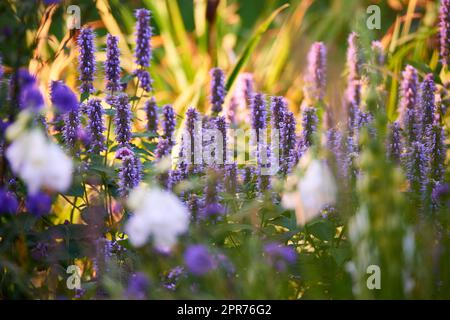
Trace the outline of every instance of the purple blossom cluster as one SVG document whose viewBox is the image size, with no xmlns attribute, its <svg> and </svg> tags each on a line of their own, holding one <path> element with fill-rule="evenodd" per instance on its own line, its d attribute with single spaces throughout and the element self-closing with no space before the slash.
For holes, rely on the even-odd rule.
<svg viewBox="0 0 450 320">
<path fill-rule="evenodd" d="M 106 90 L 109 90 L 111 94 L 121 91 L 122 87 L 120 80 L 121 71 L 120 62 L 120 51 L 118 46 L 119 38 L 108 33 L 107 38 L 107 46 L 105 66 L 106 86 Z"/>
<path fill-rule="evenodd" d="M 149 73 L 146 69 L 150 66 L 152 54 L 151 40 L 152 34 L 152 29 L 150 25 L 151 13 L 149 10 L 143 9 L 139 9 L 135 11 L 135 16 L 137 20 L 136 25 L 135 36 L 136 42 L 135 57 L 135 61 L 138 66 L 138 68 L 135 73 L 139 81 L 140 87 L 146 91 L 150 92 L 152 88 L 152 82 L 153 82 Z"/>
<path fill-rule="evenodd" d="M 91 98 L 87 103 L 87 108 L 88 122 L 87 127 L 89 135 L 89 151 L 94 153 L 98 153 L 106 149 L 106 147 L 104 134 L 105 128 L 103 120 L 104 111 L 100 99 Z"/>
<path fill-rule="evenodd" d="M 116 114 L 115 117 L 115 130 L 116 138 L 120 146 L 124 147 L 129 146 L 132 136 L 131 130 L 132 118 L 131 107 L 129 103 L 128 95 L 121 93 L 114 99 L 114 105 Z"/>
<path fill-rule="evenodd" d="M 321 42 L 317 42 L 312 45 L 307 58 L 308 63 L 306 73 L 304 80 L 305 84 L 303 88 L 304 94 L 306 100 L 309 105 L 313 105 L 319 101 L 323 100 L 325 95 L 326 83 L 326 57 L 327 53 L 325 45 Z"/>
<path fill-rule="evenodd" d="M 223 71 L 219 68 L 215 68 L 210 71 L 211 77 L 211 90 L 210 99 L 212 107 L 212 112 L 215 114 L 221 113 L 223 105 L 226 93 L 225 86 L 225 77 Z"/>
<path fill-rule="evenodd" d="M 139 159 L 135 155 L 132 150 L 126 147 L 122 147 L 116 152 L 116 157 L 122 161 L 122 162 L 119 174 L 119 192 L 123 197 L 127 195 L 129 191 L 138 185 L 141 180 L 141 165 Z"/>
<path fill-rule="evenodd" d="M 77 41 L 79 48 L 78 71 L 79 69 L 79 81 L 81 82 L 80 89 L 81 93 L 94 93 L 94 88 L 93 83 L 96 70 L 95 49 L 95 38 L 94 31 L 88 27 L 81 30 L 79 35 Z"/>
<path fill-rule="evenodd" d="M 148 100 L 145 103 L 144 107 L 147 119 L 147 130 L 151 133 L 156 135 L 157 134 L 158 126 L 158 107 L 154 98 L 155 97 L 153 97 Z"/>
<path fill-rule="evenodd" d="M 440 54 L 442 62 L 445 66 L 450 66 L 450 0 L 441 0 L 439 19 L 439 23 L 440 31 L 439 35 L 440 37 Z"/>
</svg>

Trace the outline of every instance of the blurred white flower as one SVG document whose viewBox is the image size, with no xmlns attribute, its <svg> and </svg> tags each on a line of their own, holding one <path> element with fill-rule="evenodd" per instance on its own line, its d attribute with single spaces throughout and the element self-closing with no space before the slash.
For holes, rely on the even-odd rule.
<svg viewBox="0 0 450 320">
<path fill-rule="evenodd" d="M 6 151 L 6 156 L 14 173 L 24 180 L 31 194 L 38 192 L 40 188 L 44 187 L 55 191 L 62 192 L 66 191 L 70 186 L 72 180 L 73 164 L 71 159 L 55 144 L 47 140 L 42 131 L 38 129 L 33 129 L 22 133 L 16 137 Z"/>
<path fill-rule="evenodd" d="M 147 241 L 150 236 L 152 236 L 155 247 L 162 251 L 168 251 L 176 244 L 178 236 L 187 231 L 189 223 L 190 214 L 188 210 L 178 198 L 173 193 L 155 188 L 149 189 L 147 186 L 141 185 L 131 191 L 129 197 L 127 204 L 134 214 L 128 221 L 125 227 L 125 231 L 128 235 L 131 244 L 137 247 L 143 246 Z"/>
<path fill-rule="evenodd" d="M 325 161 L 314 159 L 307 164 L 307 168 L 304 176 L 300 178 L 297 187 L 296 191 L 283 193 L 282 204 L 286 209 L 295 209 L 296 213 L 297 223 L 303 225 L 320 214 L 321 210 L 328 205 L 334 204 L 336 200 L 336 195 L 337 191 L 335 181 L 331 172 L 331 171 Z"/>
</svg>

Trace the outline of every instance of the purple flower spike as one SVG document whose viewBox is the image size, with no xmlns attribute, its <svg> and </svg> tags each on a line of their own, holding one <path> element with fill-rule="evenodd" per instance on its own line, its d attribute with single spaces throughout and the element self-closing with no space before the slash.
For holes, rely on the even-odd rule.
<svg viewBox="0 0 450 320">
<path fill-rule="evenodd" d="M 51 209 L 52 202 L 51 198 L 48 194 L 40 192 L 37 193 L 32 195 L 28 195 L 26 202 L 26 207 L 28 211 L 32 214 L 37 217 L 40 217 L 49 214 Z"/>
<path fill-rule="evenodd" d="M 256 135 L 257 139 L 256 142 L 259 143 L 260 137 L 260 133 L 259 131 L 266 128 L 266 104 L 265 95 L 261 93 L 255 93 L 252 98 L 251 101 L 252 123 L 252 129 L 256 131 Z"/>
<path fill-rule="evenodd" d="M 215 128 L 220 131 L 220 132 L 222 136 L 222 154 L 223 158 L 222 160 L 222 164 L 226 164 L 227 148 L 227 124 L 224 116 L 220 116 L 215 119 Z"/>
<path fill-rule="evenodd" d="M 150 285 L 150 281 L 147 276 L 143 273 L 142 272 L 138 272 L 138 273 L 132 275 L 129 280 L 127 289 L 125 290 L 125 294 L 124 294 L 127 299 L 138 300 L 143 300 L 147 298 L 149 291 Z"/>
<path fill-rule="evenodd" d="M 390 130 L 389 138 L 388 151 L 388 155 L 391 161 L 398 164 L 400 161 L 402 153 L 403 146 L 402 145 L 401 134 L 401 130 L 400 125 L 398 121 L 396 121 L 391 125 Z"/>
<path fill-rule="evenodd" d="M 110 93 L 121 91 L 122 87 L 120 80 L 121 69 L 120 64 L 120 51 L 118 45 L 118 37 L 107 34 L 107 49 L 105 65 L 106 85 L 106 89 L 110 91 Z"/>
<path fill-rule="evenodd" d="M 18 207 L 18 203 L 17 199 L 14 194 L 4 189 L 0 189 L 0 214 L 15 214 L 17 211 Z"/>
<path fill-rule="evenodd" d="M 223 71 L 219 68 L 213 68 L 210 73 L 211 75 L 211 92 L 210 99 L 212 107 L 212 112 L 216 114 L 221 113 L 226 93 L 225 86 L 225 79 Z"/>
<path fill-rule="evenodd" d="M 73 91 L 66 85 L 60 81 L 52 81 L 51 86 L 51 101 L 53 105 L 57 108 L 60 113 L 66 113 L 72 111 L 78 110 L 79 106 L 79 103 L 77 98 Z"/>
<path fill-rule="evenodd" d="M 146 113 L 147 119 L 147 130 L 151 133 L 156 135 L 157 134 L 158 126 L 158 115 L 157 110 L 158 108 L 155 100 L 153 96 L 150 99 L 145 102 L 144 108 Z"/>
<path fill-rule="evenodd" d="M 94 89 L 93 85 L 94 75 L 96 71 L 95 50 L 95 45 L 94 40 L 95 36 L 93 31 L 90 27 L 81 29 L 77 42 L 79 47 L 79 56 L 78 60 L 79 66 L 78 65 L 79 73 L 79 79 L 81 83 L 80 88 L 81 93 L 93 93 Z"/>
<path fill-rule="evenodd" d="M 104 112 L 103 108 L 101 104 L 101 100 L 97 99 L 90 99 L 87 104 L 87 109 L 88 121 L 87 128 L 89 132 L 89 143 L 90 147 L 89 151 L 93 153 L 98 153 L 106 149 L 105 142 L 105 138 L 103 134 L 105 129 L 103 121 L 103 116 Z"/>
<path fill-rule="evenodd" d="M 417 140 L 419 132 L 418 133 L 419 124 L 416 118 L 416 113 L 418 98 L 418 80 L 417 71 L 412 66 L 408 65 L 405 69 L 402 74 L 403 78 L 401 85 L 400 114 L 400 124 L 402 128 L 405 132 L 406 138 L 407 136 L 409 143 Z"/>
<path fill-rule="evenodd" d="M 150 25 L 151 13 L 149 10 L 143 9 L 137 9 L 135 12 L 135 16 L 137 20 L 136 24 L 135 37 L 136 42 L 135 57 L 135 61 L 139 66 L 144 67 L 149 67 L 151 62 L 152 50 L 151 45 L 152 29 Z"/>
<path fill-rule="evenodd" d="M 187 248 L 184 255 L 184 261 L 189 272 L 197 276 L 201 276 L 206 274 L 214 269 L 215 267 L 214 259 L 210 254 L 207 247 L 199 244 L 200 245 L 192 245 Z"/>
<path fill-rule="evenodd" d="M 281 166 L 284 174 L 289 173 L 291 169 L 297 160 L 296 149 L 297 142 L 296 131 L 296 121 L 293 112 L 287 111 L 284 117 L 284 125 L 280 137 L 280 146 L 282 147 L 283 157 L 280 157 L 281 161 Z"/>
<path fill-rule="evenodd" d="M 132 135 L 131 132 L 131 117 L 132 117 L 130 104 L 129 103 L 129 97 L 123 93 L 118 95 L 116 99 L 114 99 L 114 105 L 116 110 L 115 125 L 115 132 L 117 140 L 120 146 L 128 146 L 131 140 Z"/>
<path fill-rule="evenodd" d="M 275 97 L 271 97 L 271 112 L 272 116 L 271 121 L 273 130 L 274 129 L 280 130 L 283 128 L 284 122 L 285 113 L 287 112 L 287 103 L 285 98 L 280 96 L 273 96 Z M 281 133 L 280 131 L 280 135 L 281 137 Z"/>
<path fill-rule="evenodd" d="M 436 121 L 430 128 L 428 144 L 427 148 L 427 152 L 430 158 L 430 178 L 433 183 L 439 182 L 443 182 L 445 175 L 445 164 L 447 149 L 445 141 L 446 140 L 444 128 Z"/>
<path fill-rule="evenodd" d="M 169 140 L 170 143 L 172 143 L 173 136 L 175 129 L 176 122 L 175 119 L 175 114 L 172 106 L 170 105 L 165 105 L 163 108 L 163 121 L 162 125 L 164 134 L 164 137 Z"/>
<path fill-rule="evenodd" d="M 448 67 L 450 64 L 450 0 L 441 0 L 440 13 L 439 17 L 440 23 L 439 22 L 440 46 L 440 52 L 442 63 Z"/>
<path fill-rule="evenodd" d="M 136 44 L 135 55 L 135 61 L 138 66 L 138 68 L 135 73 L 139 81 L 139 84 L 141 88 L 148 92 L 152 91 L 152 83 L 153 81 L 149 73 L 145 68 L 149 67 L 151 63 L 152 52 L 151 41 L 152 33 L 152 29 L 150 25 L 151 15 L 151 11 L 144 9 L 136 9 L 135 16 L 137 20 L 136 24 L 135 37 Z"/>
<path fill-rule="evenodd" d="M 155 151 L 155 158 L 159 160 L 169 155 L 170 155 L 172 146 L 168 139 L 160 138 L 158 142 L 157 147 Z"/>
<path fill-rule="evenodd" d="M 277 271 L 282 272 L 286 271 L 289 264 L 294 264 L 297 258 L 297 254 L 294 248 L 276 243 L 269 243 L 264 246 L 264 252 L 266 256 L 268 261 Z"/>
<path fill-rule="evenodd" d="M 304 107 L 302 114 L 302 135 L 299 141 L 297 149 L 298 158 L 299 160 L 306 151 L 313 143 L 313 138 L 315 133 L 316 133 L 318 122 L 317 112 L 315 107 Z"/>
<path fill-rule="evenodd" d="M 73 150 L 75 146 L 78 139 L 78 136 L 80 124 L 80 117 L 78 109 L 67 113 L 63 115 L 64 125 L 62 129 L 62 132 L 64 141 L 69 149 Z"/>
<path fill-rule="evenodd" d="M 430 128 L 433 124 L 435 112 L 436 112 L 435 97 L 436 86 L 435 85 L 432 74 L 428 74 L 424 79 L 420 86 L 420 101 L 417 112 L 417 120 L 421 121 L 422 137 L 427 136 L 427 132 L 429 132 Z"/>
<path fill-rule="evenodd" d="M 363 59 L 361 50 L 359 42 L 359 35 L 352 31 L 348 38 L 347 60 L 348 76 L 348 82 L 361 79 Z"/>
<path fill-rule="evenodd" d="M 306 74 L 304 79 L 305 83 L 304 90 L 304 95 L 309 105 L 313 105 L 324 98 L 325 94 L 326 84 L 326 59 L 327 51 L 325 45 L 321 42 L 317 42 L 312 45 L 310 50 L 308 54 L 308 64 Z"/>
<path fill-rule="evenodd" d="M 406 174 L 408 179 L 410 183 L 410 190 L 415 194 L 420 194 L 424 192 L 428 184 L 427 177 L 428 172 L 427 171 L 428 155 L 427 155 L 425 146 L 419 142 L 413 142 L 411 146 L 408 150 L 408 154 L 405 154 L 406 160 Z"/>
<path fill-rule="evenodd" d="M 119 174 L 119 194 L 123 197 L 127 196 L 130 189 L 132 189 L 138 185 L 141 179 L 140 166 L 139 160 L 129 148 L 123 147 L 116 152 L 116 157 L 122 160 L 122 163 Z"/>
</svg>

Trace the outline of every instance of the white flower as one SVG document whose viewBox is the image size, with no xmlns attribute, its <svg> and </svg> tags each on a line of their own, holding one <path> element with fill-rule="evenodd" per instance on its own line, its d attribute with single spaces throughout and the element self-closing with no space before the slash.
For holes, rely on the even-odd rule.
<svg viewBox="0 0 450 320">
<path fill-rule="evenodd" d="M 156 248 L 163 251 L 168 251 L 176 244 L 178 236 L 187 231 L 189 223 L 190 214 L 188 210 L 178 198 L 173 193 L 155 188 L 151 189 L 143 185 L 141 185 L 130 192 L 129 199 L 127 203 L 129 208 L 133 210 L 134 214 L 128 221 L 125 227 L 125 231 L 128 235 L 131 244 L 137 247 L 143 246 L 147 241 L 150 236 L 152 236 Z"/>
<path fill-rule="evenodd" d="M 322 160 L 313 159 L 308 165 L 304 176 L 300 178 L 297 186 L 297 190 L 293 192 L 287 192 L 283 194 L 282 201 L 282 205 L 288 209 L 295 209 L 296 211 L 297 224 L 303 225 L 317 216 L 324 207 L 335 203 L 337 190 L 334 178 L 326 162 Z"/>
<path fill-rule="evenodd" d="M 6 151 L 6 156 L 14 173 L 24 180 L 31 194 L 38 192 L 41 187 L 43 187 L 60 192 L 66 191 L 70 186 L 72 179 L 73 166 L 72 161 L 58 146 L 47 140 L 42 131 L 38 129 L 33 129 L 23 133 L 16 137 Z"/>
</svg>

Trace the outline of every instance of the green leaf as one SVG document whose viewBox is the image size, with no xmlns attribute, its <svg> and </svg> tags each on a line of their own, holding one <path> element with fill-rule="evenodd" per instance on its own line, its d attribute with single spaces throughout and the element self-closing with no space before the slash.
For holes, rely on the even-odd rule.
<svg viewBox="0 0 450 320">
<path fill-rule="evenodd" d="M 326 220 L 317 220 L 307 225 L 307 229 L 312 235 L 321 240 L 325 241 L 329 241 L 333 239 L 334 235 L 334 230 L 333 226 L 331 222 Z"/>
<path fill-rule="evenodd" d="M 256 46 L 260 41 L 262 36 L 267 30 L 272 22 L 278 14 L 290 5 L 286 3 L 277 9 L 258 27 L 253 35 L 248 42 L 239 58 L 237 63 L 233 69 L 227 81 L 226 86 L 227 91 L 229 91 L 237 77 L 240 71 L 245 65 Z"/>
</svg>

